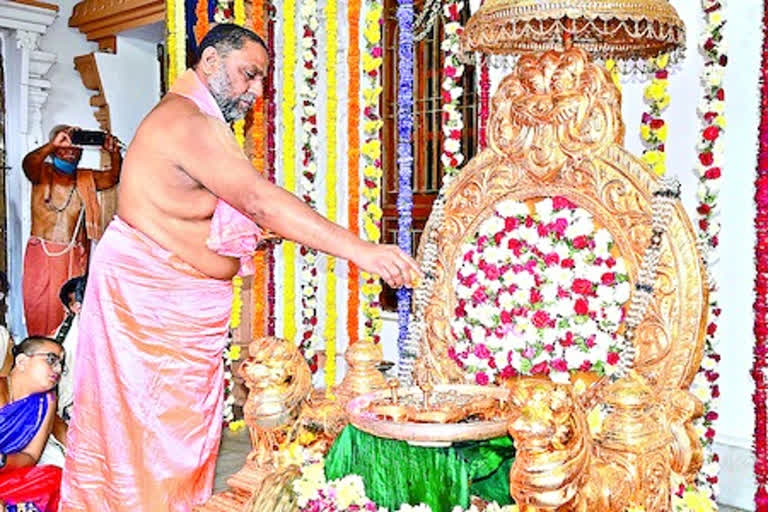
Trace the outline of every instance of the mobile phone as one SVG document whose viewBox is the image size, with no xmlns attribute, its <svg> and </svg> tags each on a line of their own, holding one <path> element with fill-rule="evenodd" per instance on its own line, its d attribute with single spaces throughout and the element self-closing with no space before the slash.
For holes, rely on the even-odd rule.
<svg viewBox="0 0 768 512">
<path fill-rule="evenodd" d="M 81 145 L 102 146 L 106 139 L 106 134 L 101 131 L 77 130 L 72 132 L 70 137 L 73 145 Z"/>
</svg>

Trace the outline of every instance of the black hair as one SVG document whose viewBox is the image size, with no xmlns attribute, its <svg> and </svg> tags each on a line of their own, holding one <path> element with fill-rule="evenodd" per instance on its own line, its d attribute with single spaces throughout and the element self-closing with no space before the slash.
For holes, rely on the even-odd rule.
<svg viewBox="0 0 768 512">
<path fill-rule="evenodd" d="M 87 276 L 78 276 L 67 281 L 60 289 L 59 297 L 63 305 L 69 310 L 69 295 L 74 293 L 74 300 L 81 303 L 83 302 L 87 279 Z"/>
<path fill-rule="evenodd" d="M 2 271 L 0 271 L 0 291 L 3 291 L 7 293 L 9 290 L 9 283 L 6 272 Z"/>
<path fill-rule="evenodd" d="M 61 343 L 51 338 L 43 336 L 31 336 L 26 338 L 20 343 L 14 346 L 12 350 L 13 360 L 13 366 L 15 366 L 16 357 L 21 354 L 30 355 L 36 351 L 41 346 L 46 343 L 52 343 L 61 346 Z"/>
<path fill-rule="evenodd" d="M 205 49 L 209 47 L 215 48 L 220 55 L 224 56 L 233 50 L 242 48 L 247 41 L 255 42 L 267 50 L 266 44 L 260 36 L 251 30 L 232 23 L 222 23 L 213 27 L 203 38 L 197 48 L 194 65 L 196 67 L 200 60 Z"/>
</svg>

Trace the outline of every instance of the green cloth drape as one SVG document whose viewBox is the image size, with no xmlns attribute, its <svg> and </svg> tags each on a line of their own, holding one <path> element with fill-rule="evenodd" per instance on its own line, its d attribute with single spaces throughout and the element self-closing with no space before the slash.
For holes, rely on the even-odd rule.
<svg viewBox="0 0 768 512">
<path fill-rule="evenodd" d="M 337 438 L 326 458 L 325 467 L 326 478 L 330 481 L 352 474 L 360 475 L 365 485 L 366 495 L 380 506 L 395 510 L 405 503 L 413 505 L 424 503 L 430 506 L 434 512 L 450 512 L 457 504 L 467 509 L 471 494 L 503 505 L 510 504 L 508 474 L 513 461 L 515 452 L 512 440 L 507 436 L 484 441 L 465 442 L 442 448 L 414 446 L 406 442 L 376 437 L 348 425 Z"/>
</svg>

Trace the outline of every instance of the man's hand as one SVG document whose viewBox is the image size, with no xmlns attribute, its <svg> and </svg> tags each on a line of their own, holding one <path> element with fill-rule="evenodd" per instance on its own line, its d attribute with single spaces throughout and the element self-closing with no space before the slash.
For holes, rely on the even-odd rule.
<svg viewBox="0 0 768 512">
<path fill-rule="evenodd" d="M 68 129 L 59 131 L 51 142 L 51 145 L 56 149 L 71 147 L 73 146 L 71 139 L 71 133 L 77 128 L 71 127 Z"/>
<path fill-rule="evenodd" d="M 103 146 L 102 145 L 103 149 L 110 153 L 113 153 L 119 151 L 119 142 L 117 138 L 111 134 L 107 133 L 105 139 Z"/>
<path fill-rule="evenodd" d="M 404 286 L 412 287 L 422 277 L 417 263 L 399 248 L 393 245 L 382 245 L 369 243 L 361 253 L 353 258 L 353 262 L 367 272 L 381 276 L 390 287 L 397 288 Z"/>
</svg>

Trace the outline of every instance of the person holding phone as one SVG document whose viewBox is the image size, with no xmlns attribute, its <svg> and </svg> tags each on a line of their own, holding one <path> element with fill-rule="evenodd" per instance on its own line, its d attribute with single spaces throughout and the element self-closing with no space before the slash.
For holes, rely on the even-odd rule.
<svg viewBox="0 0 768 512">
<path fill-rule="evenodd" d="M 73 143 L 72 136 L 77 137 L 77 128 L 66 125 L 58 125 L 51 130 L 49 142 L 27 154 L 22 165 L 26 176 L 32 184 L 31 209 L 32 217 L 31 234 L 25 252 L 23 276 L 23 295 L 25 316 L 28 334 L 43 336 L 52 334 L 62 322 L 65 314 L 59 303 L 59 289 L 70 278 L 84 274 L 87 267 L 88 241 L 100 239 L 100 209 L 96 192 L 113 187 L 118 183 L 122 159 L 117 138 L 104 133 L 102 148 L 110 154 L 111 166 L 103 171 L 78 168 L 83 148 Z M 89 137 L 83 142 L 93 142 L 95 138 Z"/>
</svg>

